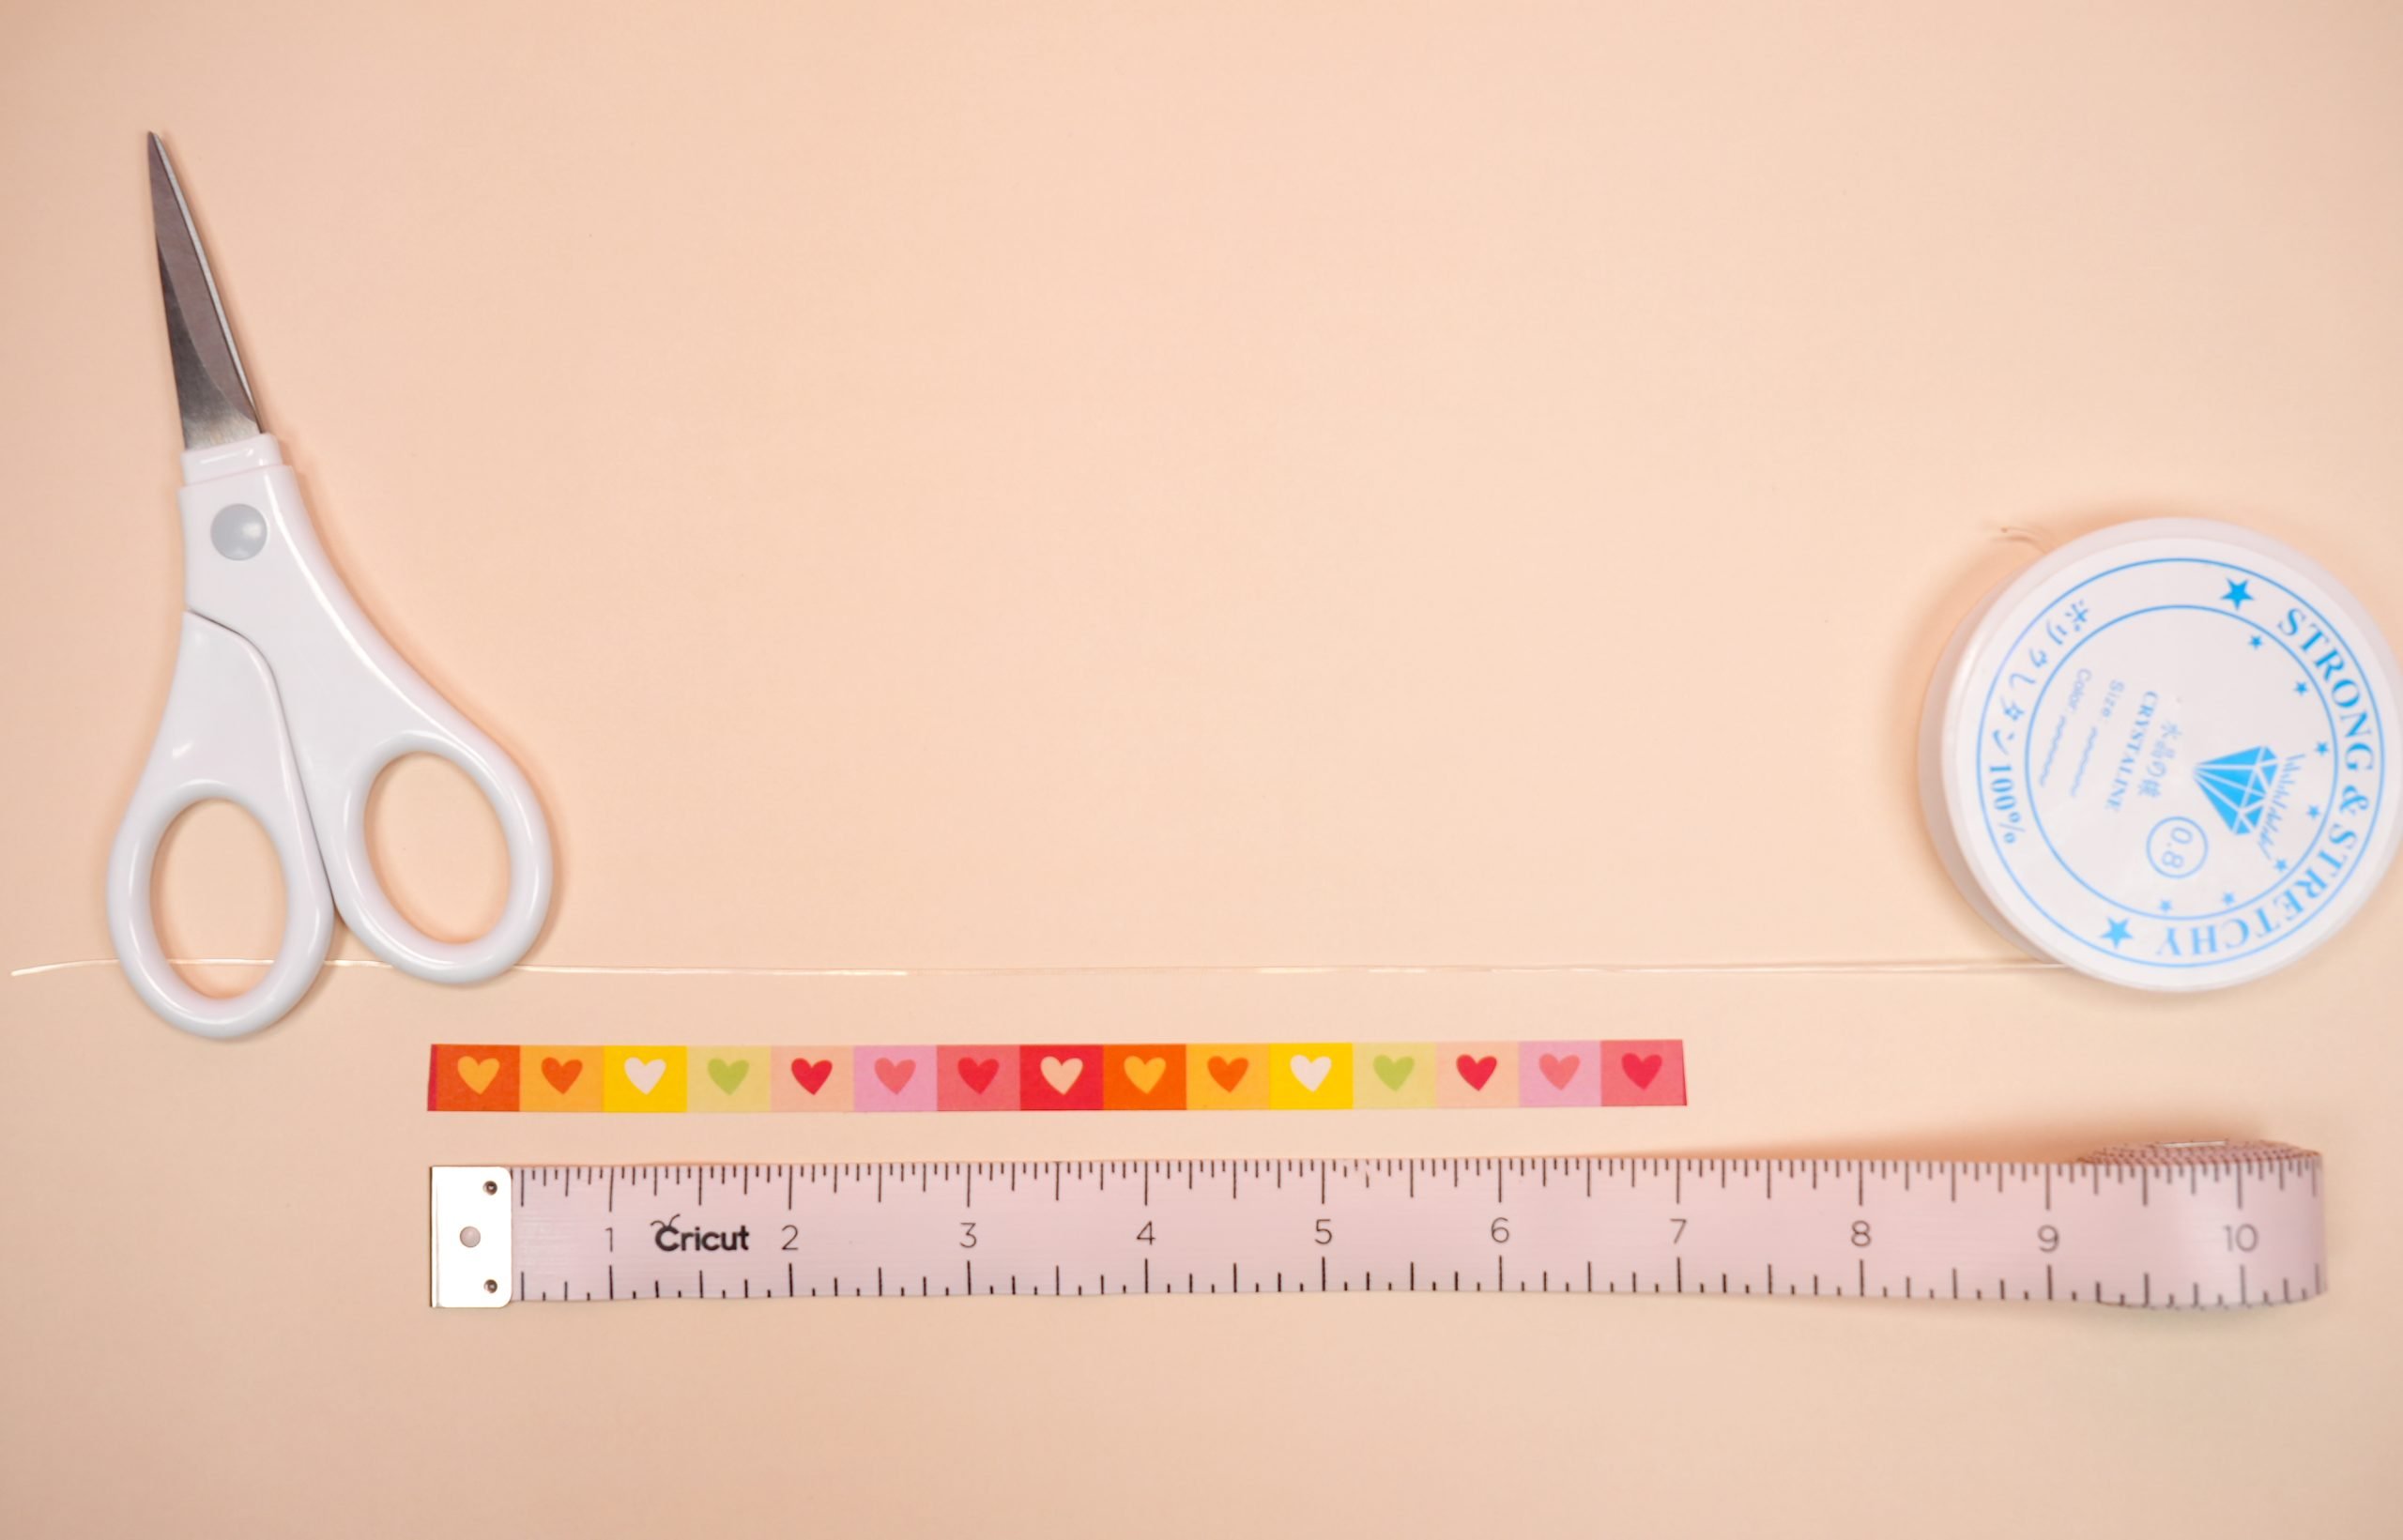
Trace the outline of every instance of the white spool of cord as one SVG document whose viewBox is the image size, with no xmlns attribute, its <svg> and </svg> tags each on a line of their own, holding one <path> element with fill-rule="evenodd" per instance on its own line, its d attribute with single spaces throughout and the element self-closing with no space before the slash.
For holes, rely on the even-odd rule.
<svg viewBox="0 0 2403 1540">
<path fill-rule="evenodd" d="M 2208 989 L 2246 982 L 2291 963 L 2336 933 L 2369 898 L 2395 852 L 2402 792 L 2396 661 L 2365 609 L 2329 572 L 2280 543 L 2227 523 L 2169 519 L 2131 522 L 2071 541 L 2005 586 L 1963 622 L 1935 672 L 1921 725 L 1922 811 L 1947 866 L 1979 912 L 2026 949 L 2110 982 L 2166 992 Z"/>
</svg>

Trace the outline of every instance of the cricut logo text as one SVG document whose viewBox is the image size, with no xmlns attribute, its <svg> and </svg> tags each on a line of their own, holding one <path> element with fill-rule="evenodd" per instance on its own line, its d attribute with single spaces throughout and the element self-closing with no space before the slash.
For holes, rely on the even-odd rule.
<svg viewBox="0 0 2403 1540">
<path fill-rule="evenodd" d="M 750 1248 L 748 1225 L 730 1230 L 678 1229 L 679 1213 L 665 1220 L 653 1221 L 655 1246 L 664 1253 L 688 1250 L 717 1251 L 746 1251 Z"/>
</svg>

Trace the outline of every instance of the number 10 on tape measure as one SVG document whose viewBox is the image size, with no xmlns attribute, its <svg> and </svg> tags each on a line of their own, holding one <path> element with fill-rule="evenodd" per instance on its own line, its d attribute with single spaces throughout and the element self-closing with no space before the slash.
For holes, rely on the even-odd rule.
<svg viewBox="0 0 2403 1540">
<path fill-rule="evenodd" d="M 1603 1156 L 435 1168 L 432 1186 L 433 1303 L 440 1307 L 610 1300 L 1242 1294 L 1373 1292 L 1655 1294 L 2099 1304 L 2166 1310 L 2298 1304 L 2324 1290 L 2319 1156 L 2284 1145 L 2213 1143 L 2112 1149 L 2073 1163 Z"/>
</svg>

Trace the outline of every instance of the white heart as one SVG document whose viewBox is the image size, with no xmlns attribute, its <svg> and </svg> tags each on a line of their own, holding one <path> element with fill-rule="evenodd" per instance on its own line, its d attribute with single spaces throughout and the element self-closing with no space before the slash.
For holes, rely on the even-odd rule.
<svg viewBox="0 0 2403 1540">
<path fill-rule="evenodd" d="M 1041 1073 L 1056 1092 L 1064 1096 L 1080 1076 L 1083 1067 L 1082 1058 L 1074 1058 L 1064 1061 L 1057 1057 L 1046 1056 L 1040 1063 Z"/>
<path fill-rule="evenodd" d="M 649 1060 L 629 1059 L 624 1063 L 624 1074 L 640 1092 L 647 1095 L 651 1092 L 664 1075 L 666 1067 L 664 1059 Z"/>
<path fill-rule="evenodd" d="M 1312 1092 L 1317 1091 L 1331 1071 L 1332 1060 L 1324 1055 L 1310 1060 L 1295 1054 L 1289 1062 L 1292 1072 L 1307 1090 Z"/>
</svg>

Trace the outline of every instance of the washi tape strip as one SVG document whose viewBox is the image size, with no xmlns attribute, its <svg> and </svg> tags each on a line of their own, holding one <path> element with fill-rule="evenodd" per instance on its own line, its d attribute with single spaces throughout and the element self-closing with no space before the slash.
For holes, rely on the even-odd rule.
<svg viewBox="0 0 2403 1540">
<path fill-rule="evenodd" d="M 2192 1310 L 2301 1302 L 2325 1289 L 2319 1156 L 2283 1145 L 2216 1143 L 2112 1150 L 2063 1164 L 1828 1159 L 1548 1157 L 437 1168 L 432 1173 L 433 1299 L 436 1305 L 607 1300 L 1339 1292 L 1639 1293 L 2079 1304 Z"/>
<path fill-rule="evenodd" d="M 472 1112 L 1063 1112 L 1681 1106 L 1687 1102 L 1686 1068 L 1679 1040 L 1550 1041 L 1546 1042 L 890 1045 L 586 1045 L 436 1044 L 430 1053 L 429 1110 Z"/>
</svg>

